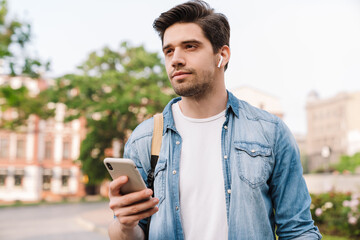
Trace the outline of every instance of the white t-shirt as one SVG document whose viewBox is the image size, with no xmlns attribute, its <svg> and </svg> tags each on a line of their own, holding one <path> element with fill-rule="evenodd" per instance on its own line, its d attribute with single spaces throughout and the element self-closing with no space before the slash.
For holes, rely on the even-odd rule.
<svg viewBox="0 0 360 240">
<path fill-rule="evenodd" d="M 205 119 L 195 119 L 184 116 L 182 113 L 178 103 L 174 103 L 172 109 L 176 128 L 182 138 L 182 145 L 180 163 L 180 210 L 183 230 L 186 239 L 190 240 L 195 239 L 204 239 L 208 240 L 213 239 L 228 239 L 228 229 L 226 212 L 225 193 L 224 181 L 222 167 L 221 144 L 221 136 L 222 126 L 225 120 L 225 110 L 219 114 Z"/>
</svg>

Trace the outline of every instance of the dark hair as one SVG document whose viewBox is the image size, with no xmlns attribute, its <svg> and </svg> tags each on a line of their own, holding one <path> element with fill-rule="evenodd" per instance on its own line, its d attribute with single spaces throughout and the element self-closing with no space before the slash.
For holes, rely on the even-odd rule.
<svg viewBox="0 0 360 240">
<path fill-rule="evenodd" d="M 212 47 L 215 54 L 219 49 L 225 45 L 229 46 L 230 34 L 230 27 L 226 16 L 220 13 L 215 13 L 213 8 L 210 7 L 208 3 L 200 0 L 193 0 L 176 6 L 168 11 L 163 13 L 155 20 L 153 24 L 153 28 L 157 31 L 162 41 L 165 33 L 166 29 L 176 23 L 195 23 L 199 25 L 203 32 L 205 36 L 210 42 L 212 45 Z M 225 69 L 226 71 L 228 63 L 226 64 Z"/>
</svg>

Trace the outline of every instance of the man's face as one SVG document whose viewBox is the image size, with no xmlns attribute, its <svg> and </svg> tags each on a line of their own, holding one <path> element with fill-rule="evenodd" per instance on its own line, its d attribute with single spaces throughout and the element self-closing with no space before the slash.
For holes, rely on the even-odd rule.
<svg viewBox="0 0 360 240">
<path fill-rule="evenodd" d="M 196 23 L 176 23 L 165 30 L 163 41 L 163 50 L 165 57 L 165 64 L 167 73 L 174 90 L 178 95 L 186 97 L 200 96 L 212 88 L 214 80 L 214 76 L 216 69 L 216 62 L 218 61 L 213 51 L 210 41 L 205 37 L 201 28 Z"/>
</svg>

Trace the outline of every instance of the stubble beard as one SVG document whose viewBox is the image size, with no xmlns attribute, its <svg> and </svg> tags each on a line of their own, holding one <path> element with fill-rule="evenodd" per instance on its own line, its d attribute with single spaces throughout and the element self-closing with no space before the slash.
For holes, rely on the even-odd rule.
<svg viewBox="0 0 360 240">
<path fill-rule="evenodd" d="M 204 71 L 201 78 L 200 78 L 196 71 L 192 70 L 192 77 L 193 77 L 190 81 L 188 80 L 185 82 L 179 83 L 175 83 L 171 82 L 173 88 L 176 94 L 183 97 L 193 97 L 200 98 L 210 91 L 212 87 L 212 84 L 214 80 L 214 75 L 209 72 Z"/>
</svg>

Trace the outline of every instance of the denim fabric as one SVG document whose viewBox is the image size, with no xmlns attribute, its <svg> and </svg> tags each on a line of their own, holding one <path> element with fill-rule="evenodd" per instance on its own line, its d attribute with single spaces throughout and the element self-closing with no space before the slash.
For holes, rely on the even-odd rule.
<svg viewBox="0 0 360 240">
<path fill-rule="evenodd" d="M 275 239 L 275 230 L 280 239 L 322 239 L 320 234 L 312 219 L 309 207 L 311 202 L 307 187 L 302 175 L 302 169 L 298 149 L 295 141 L 289 130 L 279 118 L 264 111 L 253 107 L 247 103 L 238 99 L 228 92 L 228 97 L 226 117 L 222 130 L 222 159 L 228 227 L 228 239 L 260 240 L 269 239 Z M 155 171 L 154 192 L 159 201 L 159 211 L 152 216 L 149 234 L 149 239 L 184 239 L 181 223 L 179 193 L 179 165 L 182 140 L 175 127 L 171 109 L 171 105 L 181 99 L 176 97 L 163 109 L 164 121 L 163 140 L 159 158 Z M 150 168 L 151 141 L 153 128 L 153 119 L 149 119 L 140 124 L 133 132 L 125 147 L 124 157 L 132 159 L 138 168 L 145 182 Z M 145 230 L 146 220 L 142 220 L 139 224 Z"/>
</svg>

